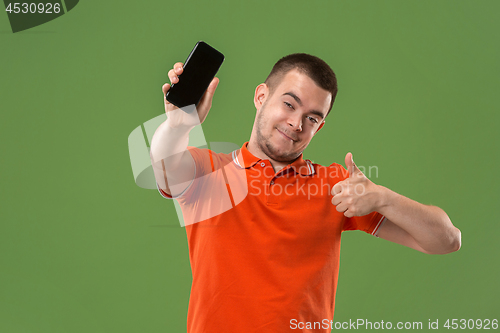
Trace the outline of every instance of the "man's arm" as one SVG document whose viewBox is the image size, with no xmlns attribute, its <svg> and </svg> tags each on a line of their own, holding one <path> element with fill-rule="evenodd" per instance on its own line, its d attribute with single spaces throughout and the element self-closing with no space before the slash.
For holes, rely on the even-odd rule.
<svg viewBox="0 0 500 333">
<path fill-rule="evenodd" d="M 454 227 L 449 217 L 441 208 L 434 206 L 424 205 L 394 192 L 387 188 L 377 185 L 379 191 L 380 203 L 376 211 L 388 218 L 380 228 L 376 236 L 417 250 L 424 253 L 433 254 L 445 254 L 459 250 L 461 245 L 461 233 L 459 229 Z"/>
<path fill-rule="evenodd" d="M 174 197 L 182 193 L 187 187 L 190 180 L 194 179 L 195 173 L 194 161 L 187 149 L 189 140 L 189 134 L 190 128 L 181 128 L 171 127 L 169 118 L 157 128 L 151 141 L 150 154 L 151 161 L 155 177 L 158 187 L 168 194 Z M 181 109 L 177 111 L 183 112 Z"/>
<path fill-rule="evenodd" d="M 187 149 L 189 141 L 189 133 L 195 126 L 200 124 L 205 120 L 212 105 L 212 98 L 219 81 L 218 78 L 214 78 L 199 103 L 197 108 L 193 110 L 183 110 L 178 108 L 166 100 L 165 95 L 170 88 L 170 84 L 165 84 L 162 88 L 164 97 L 165 109 L 167 116 L 167 120 L 160 125 L 155 132 L 151 141 L 150 152 L 150 156 L 156 181 L 160 189 L 172 196 L 176 196 L 180 194 L 188 187 L 190 182 L 195 176 L 195 170 L 194 161 L 191 155 Z M 183 71 L 183 64 L 179 62 L 175 64 L 173 69 L 169 71 L 168 75 L 172 83 L 177 83 Z"/>
<path fill-rule="evenodd" d="M 457 251 L 461 245 L 461 235 L 460 230 L 454 227 L 447 214 L 440 207 L 424 205 L 396 193 L 382 186 L 374 184 L 357 168 L 352 159 L 352 153 L 347 153 L 345 161 L 349 174 L 348 178 L 336 184 L 332 189 L 332 202 L 336 207 L 337 211 L 343 212 L 346 217 L 361 216 L 377 211 L 386 217 L 384 224 L 380 227 L 377 236 L 384 239 L 430 254 L 443 254 Z"/>
</svg>

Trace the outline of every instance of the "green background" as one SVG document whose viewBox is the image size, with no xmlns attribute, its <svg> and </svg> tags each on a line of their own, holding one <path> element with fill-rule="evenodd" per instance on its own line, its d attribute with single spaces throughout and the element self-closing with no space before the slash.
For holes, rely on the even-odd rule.
<svg viewBox="0 0 500 333">
<path fill-rule="evenodd" d="M 420 202 L 442 207 L 462 233 L 462 250 L 448 255 L 429 255 L 358 232 L 344 232 L 335 320 L 416 321 L 440 320 L 440 327 L 447 318 L 500 319 L 498 218 L 495 212 L 499 202 L 498 150 L 499 100 L 499 1 L 288 1 L 272 2 L 81 1 L 71 12 L 40 26 L 13 34 L 6 13 L 0 15 L 1 202 L 0 225 L 0 332 L 185 332 L 191 278 L 185 230 L 179 226 L 173 203 L 161 197 L 157 191 L 141 189 L 134 183 L 126 138 L 134 128 L 164 112 L 161 87 L 175 61 L 184 61 L 197 40 L 204 40 L 225 54 L 226 59 L 217 76 L 221 79 L 210 114 L 203 126 L 208 142 L 223 141 L 241 144 L 249 139 L 255 113 L 252 94 L 279 58 L 293 52 L 307 52 L 325 59 L 338 75 L 339 95 L 325 126 L 313 140 L 303 156 L 325 166 L 333 162 L 344 164 L 344 155 L 351 150 L 358 165 L 378 167 L 378 176 L 370 179 Z"/>
</svg>

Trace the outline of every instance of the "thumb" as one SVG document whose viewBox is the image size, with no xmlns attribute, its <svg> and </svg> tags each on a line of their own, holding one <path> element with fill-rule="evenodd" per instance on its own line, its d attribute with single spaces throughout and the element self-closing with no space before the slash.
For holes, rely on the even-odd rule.
<svg viewBox="0 0 500 333">
<path fill-rule="evenodd" d="M 211 82 L 208 88 L 207 89 L 208 93 L 212 95 L 212 98 L 215 91 L 219 83 L 219 78 L 215 77 L 214 77 Z"/>
<path fill-rule="evenodd" d="M 219 79 L 216 77 L 214 77 L 208 87 L 203 97 L 202 96 L 202 101 L 204 100 L 209 103 L 211 104 L 215 91 L 219 83 Z"/>
<path fill-rule="evenodd" d="M 211 108 L 213 96 L 217 87 L 219 83 L 219 79 L 216 77 L 214 77 L 209 86 L 202 97 L 198 105 L 198 109 L 209 109 Z"/>
<path fill-rule="evenodd" d="M 348 171 L 349 175 L 349 177 L 353 177 L 355 173 L 359 172 L 359 170 L 353 160 L 353 156 L 350 152 L 346 154 L 345 161 L 346 167 Z"/>
</svg>

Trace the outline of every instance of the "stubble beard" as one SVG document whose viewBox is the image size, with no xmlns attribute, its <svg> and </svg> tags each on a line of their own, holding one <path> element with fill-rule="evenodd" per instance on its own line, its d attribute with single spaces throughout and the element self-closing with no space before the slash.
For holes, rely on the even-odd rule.
<svg viewBox="0 0 500 333">
<path fill-rule="evenodd" d="M 272 133 L 267 136 L 267 137 L 262 134 L 262 128 L 264 128 L 265 122 L 263 115 L 266 107 L 266 103 L 264 103 L 256 120 L 256 124 L 257 144 L 262 152 L 272 159 L 276 161 L 283 162 L 291 162 L 298 158 L 302 152 L 284 151 L 276 147 L 272 144 L 270 140 Z"/>
</svg>

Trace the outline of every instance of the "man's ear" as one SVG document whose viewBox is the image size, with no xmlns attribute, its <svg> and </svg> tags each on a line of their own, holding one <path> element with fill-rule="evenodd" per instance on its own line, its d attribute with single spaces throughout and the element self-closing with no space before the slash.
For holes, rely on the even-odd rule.
<svg viewBox="0 0 500 333">
<path fill-rule="evenodd" d="M 257 110 L 258 111 L 259 111 L 268 96 L 269 92 L 269 88 L 268 87 L 265 83 L 262 83 L 256 87 L 254 98 L 254 104 Z"/>
<path fill-rule="evenodd" d="M 325 120 L 323 120 L 319 127 L 314 134 L 314 135 L 324 126 L 325 122 Z"/>
</svg>

